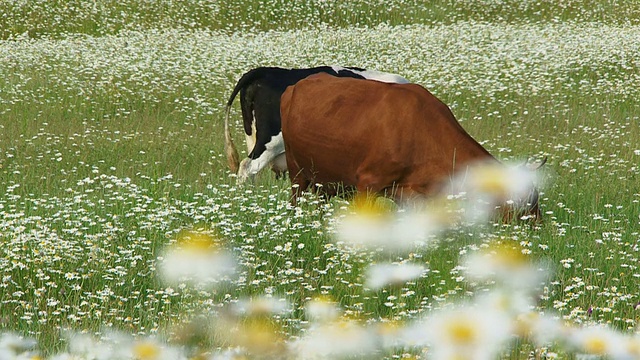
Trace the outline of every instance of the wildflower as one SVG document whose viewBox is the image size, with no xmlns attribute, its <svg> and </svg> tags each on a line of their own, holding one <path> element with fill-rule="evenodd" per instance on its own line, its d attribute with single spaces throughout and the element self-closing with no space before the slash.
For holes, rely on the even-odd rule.
<svg viewBox="0 0 640 360">
<path fill-rule="evenodd" d="M 624 356 L 629 349 L 625 344 L 625 336 L 605 326 L 587 326 L 573 329 L 567 338 L 568 344 L 580 353 L 588 355 L 605 356 L 615 359 L 633 358 Z"/>
<path fill-rule="evenodd" d="M 402 343 L 399 336 L 404 328 L 399 322 L 395 321 L 384 321 L 377 323 L 372 327 L 372 331 L 377 338 L 379 343 L 383 349 L 390 349 L 402 347 Z"/>
<path fill-rule="evenodd" d="M 153 360 L 158 359 L 161 352 L 161 348 L 157 343 L 150 341 L 142 341 L 133 345 L 132 351 L 135 359 L 144 360 Z"/>
<path fill-rule="evenodd" d="M 180 349 L 172 347 L 154 338 L 145 338 L 134 342 L 131 346 L 130 351 L 134 360 L 186 360 L 187 358 Z"/>
<path fill-rule="evenodd" d="M 537 346 L 541 347 L 548 346 L 554 343 L 560 342 L 565 339 L 570 329 L 558 317 L 547 314 L 538 314 L 540 313 L 529 311 L 531 312 L 523 312 L 516 317 L 517 334 L 521 337 L 531 339 Z"/>
<path fill-rule="evenodd" d="M 265 296 L 261 296 L 249 299 L 242 299 L 235 303 L 233 307 L 236 313 L 249 316 L 265 316 L 278 313 L 283 313 L 287 311 L 289 305 L 285 299 L 277 299 L 273 297 Z"/>
<path fill-rule="evenodd" d="M 350 212 L 344 218 L 340 219 L 338 226 L 338 240 L 349 244 L 370 246 L 374 247 L 381 246 L 388 242 L 391 235 L 390 230 L 390 225 L 394 215 L 386 208 L 372 195 L 359 193 L 355 196 L 349 208 Z"/>
<path fill-rule="evenodd" d="M 214 353 L 207 359 L 211 360 L 244 360 L 248 359 L 246 352 L 242 349 L 238 348 L 230 349 Z"/>
<path fill-rule="evenodd" d="M 464 306 L 438 311 L 401 331 L 400 339 L 408 346 L 429 346 L 430 359 L 496 359 L 511 338 L 514 331 L 511 318 L 507 312 L 499 311 L 493 308 L 485 308 L 469 306 Z"/>
<path fill-rule="evenodd" d="M 373 290 L 376 290 L 387 285 L 401 285 L 408 281 L 416 278 L 422 275 L 427 271 L 424 266 L 413 264 L 377 264 L 369 267 L 366 272 L 366 286 Z"/>
<path fill-rule="evenodd" d="M 235 273 L 237 262 L 232 255 L 218 248 L 214 241 L 212 236 L 204 233 L 191 233 L 190 235 L 180 238 L 177 245 L 167 250 L 162 259 L 163 261 L 159 264 L 161 276 L 169 283 L 178 283 L 184 281 L 191 282 L 198 286 L 203 285 L 212 285 L 227 278 Z"/>
<path fill-rule="evenodd" d="M 357 193 L 351 202 L 350 209 L 353 212 L 362 216 L 379 217 L 391 213 L 395 209 L 395 205 L 389 199 L 366 192 L 363 193 Z"/>
<path fill-rule="evenodd" d="M 222 341 L 224 345 L 234 348 L 239 348 L 251 354 L 263 356 L 273 356 L 281 353 L 284 349 L 284 340 L 281 329 L 272 319 L 265 317 L 255 317 L 238 319 L 234 317 L 219 318 L 215 323 L 213 330 L 216 337 Z"/>
<path fill-rule="evenodd" d="M 483 309 L 491 309 L 502 313 L 503 312 L 515 316 L 528 312 L 535 306 L 534 297 L 522 291 L 514 291 L 510 288 L 507 289 L 498 287 L 482 294 L 478 296 L 475 302 L 476 306 Z"/>
<path fill-rule="evenodd" d="M 640 358 L 640 339 L 637 335 L 635 336 L 625 336 L 623 340 L 624 344 L 623 349 L 619 349 L 625 353 L 623 354 L 628 354 L 627 358 L 632 359 L 636 359 Z"/>
<path fill-rule="evenodd" d="M 305 312 L 308 318 L 311 320 L 319 322 L 328 322 L 336 320 L 340 315 L 340 310 L 335 302 L 331 301 L 331 299 L 325 296 L 321 296 L 309 301 L 305 305 Z"/>
<path fill-rule="evenodd" d="M 492 163 L 481 163 L 470 166 L 456 176 L 453 182 L 453 193 L 466 199 L 465 204 L 465 217 L 468 222 L 483 221 L 492 216 L 497 206 L 525 210 L 529 209 L 528 202 L 537 202 L 537 199 L 529 199 L 534 193 L 535 172 L 530 170 L 523 166 L 508 166 L 496 162 Z"/>
<path fill-rule="evenodd" d="M 365 356 L 372 353 L 377 347 L 375 338 L 371 332 L 354 321 L 345 320 L 326 324 L 311 328 L 303 338 L 290 343 L 290 352 L 297 355 L 297 357 L 302 359 L 319 358 L 336 358 L 354 356 Z"/>
<path fill-rule="evenodd" d="M 34 339 L 25 338 L 16 334 L 10 333 L 5 333 L 0 336 L 0 358 L 12 358 L 20 354 L 28 351 L 34 349 L 37 343 Z"/>
<path fill-rule="evenodd" d="M 390 206 L 385 203 L 390 200 L 380 197 L 376 198 L 356 198 L 351 208 L 353 212 L 345 215 L 338 220 L 336 237 L 338 241 L 358 247 L 363 247 L 376 249 L 381 248 L 388 251 L 404 251 L 413 247 L 430 243 L 435 239 L 434 235 L 441 229 L 438 218 L 441 215 L 435 216 L 436 212 L 428 212 L 408 211 L 404 212 L 392 211 Z"/>
<path fill-rule="evenodd" d="M 529 289 L 538 284 L 543 279 L 546 274 L 545 270 L 539 266 L 535 266 L 529 261 L 529 257 L 523 254 L 518 244 L 512 244 L 495 242 L 487 248 L 468 256 L 464 261 L 468 278 L 482 281 L 493 280 L 498 280 L 503 284 L 515 289 L 524 290 Z"/>
<path fill-rule="evenodd" d="M 174 359 L 178 360 L 184 358 L 177 355 L 175 351 L 165 350 L 163 346 L 154 339 L 142 340 L 135 342 L 132 336 L 121 332 L 111 331 L 107 331 L 99 340 L 85 334 L 77 333 L 73 332 L 66 334 L 67 341 L 69 345 L 69 354 L 72 359 L 129 359 L 148 360 L 155 359 L 159 360 L 170 359 Z M 152 342 L 163 349 L 158 353 L 159 357 L 154 358 L 150 357 L 144 358 L 136 358 L 136 345 L 141 344 L 145 344 L 145 342 L 150 342 L 149 347 Z M 144 345 L 139 350 L 141 355 L 152 355 L 151 349 L 146 350 Z"/>
<path fill-rule="evenodd" d="M 470 167 L 462 175 L 464 177 L 459 179 L 461 188 L 465 189 L 467 193 L 471 193 L 478 196 L 497 200 L 499 202 L 503 202 L 509 199 L 520 198 L 528 194 L 534 179 L 533 172 L 522 166 L 507 166 L 503 164 L 495 163 L 481 163 Z"/>
</svg>

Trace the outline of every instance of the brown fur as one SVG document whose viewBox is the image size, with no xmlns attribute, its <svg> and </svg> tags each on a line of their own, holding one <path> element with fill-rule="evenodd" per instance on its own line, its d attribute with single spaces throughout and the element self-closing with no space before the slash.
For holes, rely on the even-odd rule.
<svg viewBox="0 0 640 360">
<path fill-rule="evenodd" d="M 469 163 L 479 161 L 497 161 L 460 126 L 448 107 L 424 88 L 415 84 L 390 84 L 373 81 L 333 77 L 318 73 L 287 88 L 281 99 L 282 129 L 288 168 L 293 187 L 292 201 L 311 184 L 319 183 L 323 184 L 340 183 L 346 187 L 355 187 L 359 191 L 393 194 L 396 199 L 431 194 L 438 190 L 443 180 L 452 175 Z"/>
</svg>

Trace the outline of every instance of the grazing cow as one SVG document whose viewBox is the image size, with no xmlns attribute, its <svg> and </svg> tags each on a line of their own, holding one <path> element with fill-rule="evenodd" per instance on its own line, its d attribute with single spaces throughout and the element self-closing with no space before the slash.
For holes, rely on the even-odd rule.
<svg viewBox="0 0 640 360">
<path fill-rule="evenodd" d="M 280 124 L 280 98 L 285 89 L 310 75 L 318 73 L 325 73 L 334 76 L 376 80 L 384 82 L 405 83 L 410 82 L 398 75 L 351 67 L 325 66 L 305 69 L 286 69 L 275 67 L 261 67 L 253 69 L 243 75 L 236 85 L 227 103 L 225 121 L 225 149 L 230 170 L 238 173 L 238 181 L 242 182 L 252 177 L 259 171 L 270 164 L 277 177 L 287 170 Z M 231 138 L 228 121 L 230 107 L 239 92 L 245 133 L 247 137 L 248 157 L 239 164 L 238 153 Z"/>
<path fill-rule="evenodd" d="M 434 194 L 442 189 L 443 182 L 450 178 L 461 169 L 478 162 L 499 163 L 496 159 L 463 129 L 448 107 L 424 88 L 416 84 L 394 84 L 334 77 L 323 74 L 317 74 L 288 87 L 281 99 L 282 131 L 289 174 L 292 184 L 292 202 L 294 206 L 299 193 L 319 183 L 328 196 L 335 195 L 336 184 L 344 188 L 390 195 L 399 200 Z M 527 211 L 521 215 L 540 216 L 535 188 L 527 198 Z"/>
</svg>

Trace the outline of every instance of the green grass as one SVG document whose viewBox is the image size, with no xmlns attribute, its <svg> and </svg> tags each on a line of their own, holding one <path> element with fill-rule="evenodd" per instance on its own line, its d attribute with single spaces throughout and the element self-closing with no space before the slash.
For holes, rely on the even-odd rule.
<svg viewBox="0 0 640 360">
<path fill-rule="evenodd" d="M 46 355 L 64 347 L 63 330 L 72 329 L 103 335 L 111 328 L 142 335 L 176 332 L 174 325 L 243 298 L 270 293 L 287 298 L 293 305 L 293 315 L 280 322 L 287 334 L 299 334 L 304 327 L 303 303 L 322 294 L 332 296 L 351 318 L 404 321 L 451 301 L 471 298 L 484 287 L 459 280 L 459 255 L 499 236 L 530 247 L 532 259 L 545 259 L 554 270 L 554 277 L 541 286 L 540 309 L 580 322 L 598 321 L 626 331 L 635 328 L 638 287 L 638 216 L 640 212 L 638 96 L 634 86 L 636 48 L 629 39 L 610 60 L 597 51 L 603 44 L 572 44 L 584 32 L 597 39 L 600 25 L 632 40 L 634 32 L 625 30 L 638 23 L 640 7 L 637 3 L 592 1 L 560 2 L 481 1 L 338 3 L 300 1 L 259 5 L 255 2 L 98 2 L 94 12 L 86 2 L 0 2 L 0 18 L 9 20 L 0 26 L 0 44 L 0 270 L 0 329 L 35 337 Z M 222 140 L 223 106 L 238 75 L 257 65 L 308 66 L 320 63 L 341 63 L 398 72 L 428 87 L 452 109 L 469 133 L 503 161 L 550 157 L 544 169 L 543 222 L 538 230 L 512 224 L 447 232 L 437 247 L 391 256 L 379 252 L 355 253 L 334 244 L 328 227 L 345 202 L 339 199 L 323 205 L 312 197 L 300 212 L 287 207 L 290 183 L 264 172 L 253 185 L 237 186 L 225 165 Z M 214 289 L 169 288 L 154 272 L 163 249 L 186 228 L 215 228 L 242 263 L 241 279 Z M 363 271 L 370 262 L 411 259 L 428 265 L 431 273 L 401 287 L 371 291 L 363 289 Z M 526 52 L 550 41 L 559 42 L 568 31 L 568 55 L 582 51 L 572 62 L 552 55 L 562 46 L 544 53 Z M 233 109 L 235 141 L 242 143 L 237 104 Z M 534 46 L 508 47 L 530 33 L 542 34 L 526 38 Z M 15 37 L 25 32 L 37 40 Z M 527 357 L 515 350 L 511 358 Z M 255 30 L 283 30 L 262 34 Z"/>
</svg>

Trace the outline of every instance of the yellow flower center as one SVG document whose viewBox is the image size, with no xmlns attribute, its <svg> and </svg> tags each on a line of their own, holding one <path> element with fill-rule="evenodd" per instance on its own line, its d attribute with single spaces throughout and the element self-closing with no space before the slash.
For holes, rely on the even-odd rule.
<svg viewBox="0 0 640 360">
<path fill-rule="evenodd" d="M 393 209 L 393 205 L 387 199 L 366 192 L 364 193 L 357 193 L 352 201 L 350 209 L 359 215 L 368 216 L 377 216 L 382 215 L 389 212 Z"/>
<path fill-rule="evenodd" d="M 277 328 L 273 322 L 270 319 L 260 318 L 250 319 L 241 326 L 239 334 L 235 339 L 238 345 L 245 347 L 250 353 L 259 354 L 270 353 L 277 350 L 282 341 Z"/>
<path fill-rule="evenodd" d="M 509 188 L 508 183 L 508 179 L 505 178 L 505 170 L 497 166 L 485 166 L 477 168 L 473 175 L 476 182 L 476 190 L 483 193 L 493 194 L 494 196 L 501 197 L 505 197 Z"/>
<path fill-rule="evenodd" d="M 585 349 L 588 353 L 597 355 L 601 355 L 605 354 L 606 350 L 606 343 L 602 338 L 593 336 L 595 337 L 592 337 L 588 338 L 585 344 Z"/>
<path fill-rule="evenodd" d="M 521 249 L 517 245 L 497 243 L 489 246 L 488 252 L 491 253 L 496 262 L 505 266 L 514 268 L 519 267 L 527 263 L 528 259 L 526 255 L 522 253 Z"/>
<path fill-rule="evenodd" d="M 184 248 L 185 250 L 196 251 L 204 250 L 209 251 L 216 248 L 217 246 L 215 239 L 212 235 L 205 233 L 192 231 L 188 231 L 178 236 L 178 244 Z"/>
<path fill-rule="evenodd" d="M 160 348 L 155 344 L 151 342 L 142 342 L 135 345 L 133 351 L 135 358 L 141 360 L 152 360 L 157 358 L 160 353 Z"/>
<path fill-rule="evenodd" d="M 458 344 L 465 344 L 472 343 L 477 337 L 477 331 L 473 325 L 463 319 L 459 319 L 459 320 L 448 323 L 446 328 L 447 332 L 453 343 Z"/>
</svg>

